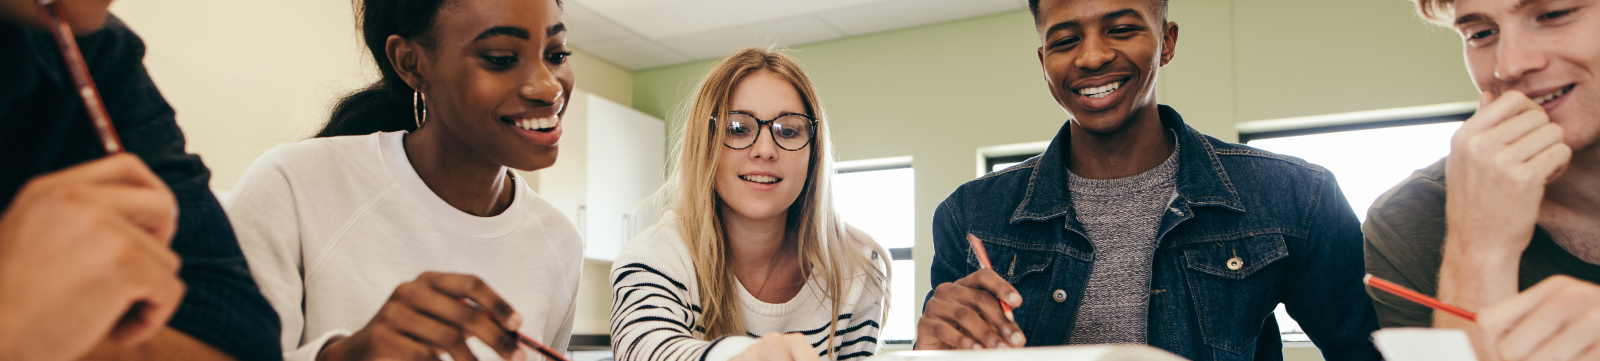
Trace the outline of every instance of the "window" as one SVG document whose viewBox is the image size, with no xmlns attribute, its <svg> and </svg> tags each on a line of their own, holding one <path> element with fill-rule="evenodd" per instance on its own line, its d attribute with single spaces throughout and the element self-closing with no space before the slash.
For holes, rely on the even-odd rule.
<svg viewBox="0 0 1600 361">
<path fill-rule="evenodd" d="M 1271 152 L 1294 156 L 1329 169 L 1336 177 L 1340 187 L 1359 220 L 1365 220 L 1366 211 L 1375 200 L 1416 170 L 1427 166 L 1449 154 L 1449 139 L 1476 107 L 1476 103 L 1467 102 L 1429 106 L 1244 123 L 1239 125 L 1241 142 Z M 1283 341 L 1310 341 L 1280 303 L 1275 312 Z"/>
<path fill-rule="evenodd" d="M 916 317 L 915 300 L 920 297 L 915 292 L 917 266 L 911 257 L 915 231 L 914 184 L 916 177 L 908 156 L 894 159 L 851 162 L 841 162 L 833 183 L 834 200 L 837 211 L 849 224 L 872 236 L 880 245 L 889 250 L 892 277 L 890 287 L 890 313 L 879 338 L 886 343 L 908 343 L 914 338 Z"/>
</svg>

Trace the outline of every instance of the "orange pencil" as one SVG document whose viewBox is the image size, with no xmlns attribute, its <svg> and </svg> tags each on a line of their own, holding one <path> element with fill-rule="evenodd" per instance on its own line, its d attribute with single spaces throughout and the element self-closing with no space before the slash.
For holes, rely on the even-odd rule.
<svg viewBox="0 0 1600 361">
<path fill-rule="evenodd" d="M 969 234 L 967 238 L 976 257 L 979 260 L 981 268 L 986 269 L 993 269 L 993 268 L 988 258 L 987 253 L 981 241 L 974 236 Z M 1014 317 L 1012 309 L 1003 299 L 998 299 L 999 295 L 997 295 L 997 299 L 1008 320 L 1014 321 Z"/>
<path fill-rule="evenodd" d="M 1387 292 L 1428 307 L 1451 314 L 1469 321 L 1475 322 L 1476 314 L 1442 302 L 1436 299 L 1379 278 L 1370 274 L 1366 274 L 1363 279 L 1364 283 L 1373 287 Z"/>
</svg>

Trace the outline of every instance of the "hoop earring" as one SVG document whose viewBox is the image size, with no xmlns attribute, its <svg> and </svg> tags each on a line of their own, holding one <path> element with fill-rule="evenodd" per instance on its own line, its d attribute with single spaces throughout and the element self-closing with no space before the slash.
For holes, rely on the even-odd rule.
<svg viewBox="0 0 1600 361">
<path fill-rule="evenodd" d="M 414 91 L 413 104 L 413 109 L 414 121 L 419 131 L 426 119 L 426 113 L 427 115 L 425 95 L 417 91 Z"/>
</svg>

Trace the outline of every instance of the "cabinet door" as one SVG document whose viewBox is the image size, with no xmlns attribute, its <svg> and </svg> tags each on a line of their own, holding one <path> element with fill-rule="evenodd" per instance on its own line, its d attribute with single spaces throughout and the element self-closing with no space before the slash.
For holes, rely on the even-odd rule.
<svg viewBox="0 0 1600 361">
<path fill-rule="evenodd" d="M 579 228 L 580 235 L 587 240 L 585 218 L 587 218 L 584 210 L 587 190 L 586 159 L 586 149 L 588 133 L 588 107 L 590 94 L 581 90 L 574 91 L 561 120 L 561 126 L 563 133 L 556 162 L 550 167 L 533 172 L 523 172 L 524 178 L 535 179 L 538 183 L 537 190 L 541 197 L 558 209 Z"/>
<path fill-rule="evenodd" d="M 653 224 L 659 214 L 658 208 L 650 197 L 662 186 L 664 178 L 664 165 L 665 127 L 664 122 L 649 115 L 600 97 L 590 95 L 588 112 L 587 177 L 587 226 L 588 248 L 584 254 L 591 259 L 613 260 L 624 244 L 641 230 Z"/>
</svg>

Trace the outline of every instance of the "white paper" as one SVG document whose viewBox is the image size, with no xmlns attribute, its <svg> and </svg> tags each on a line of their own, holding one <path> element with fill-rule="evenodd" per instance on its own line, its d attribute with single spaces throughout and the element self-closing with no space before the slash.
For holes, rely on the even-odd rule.
<svg viewBox="0 0 1600 361">
<path fill-rule="evenodd" d="M 1385 328 L 1373 333 L 1374 343 L 1387 361 L 1420 361 L 1443 360 L 1477 361 L 1474 350 L 1467 335 L 1463 330 L 1455 329 L 1407 328 Z"/>
<path fill-rule="evenodd" d="M 1041 360 L 1064 361 L 1186 361 L 1186 359 L 1153 347 L 1142 345 L 1095 345 L 1091 346 L 1069 346 L 1035 347 L 1011 349 L 941 351 L 908 351 L 887 353 L 869 358 L 865 361 L 1018 361 Z"/>
</svg>

